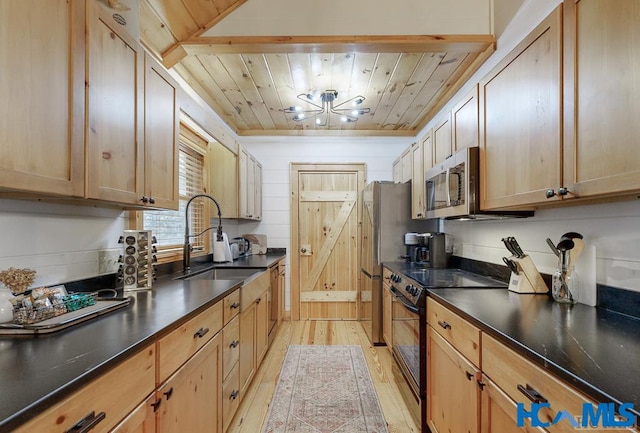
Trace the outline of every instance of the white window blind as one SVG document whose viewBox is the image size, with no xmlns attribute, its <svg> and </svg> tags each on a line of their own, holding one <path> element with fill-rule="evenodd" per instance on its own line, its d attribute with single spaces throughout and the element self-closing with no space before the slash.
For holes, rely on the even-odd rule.
<svg viewBox="0 0 640 433">
<path fill-rule="evenodd" d="M 176 254 L 181 254 L 181 248 L 184 242 L 185 224 L 185 208 L 188 201 L 193 195 L 205 192 L 204 181 L 204 155 L 193 147 L 195 143 L 199 148 L 206 147 L 206 141 L 192 133 L 186 134 L 182 126 L 180 135 L 179 158 L 179 208 L 175 211 L 144 211 L 143 225 L 145 229 L 151 229 L 158 240 L 159 257 Z M 190 226 L 190 234 L 198 234 L 207 227 L 208 214 L 205 200 L 196 199 L 192 203 L 189 210 Z M 207 251 L 208 243 L 206 239 L 208 232 L 202 236 L 190 239 L 195 253 Z"/>
</svg>

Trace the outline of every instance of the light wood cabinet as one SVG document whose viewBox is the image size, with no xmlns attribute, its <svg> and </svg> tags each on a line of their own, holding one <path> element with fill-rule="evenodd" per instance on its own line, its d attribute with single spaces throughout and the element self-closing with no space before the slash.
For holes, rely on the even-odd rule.
<svg viewBox="0 0 640 433">
<path fill-rule="evenodd" d="M 268 348 L 268 305 L 267 298 L 270 287 L 270 272 L 264 271 L 241 288 L 240 336 L 240 349 L 239 370 L 240 388 L 241 398 L 258 368 Z"/>
<path fill-rule="evenodd" d="M 403 184 L 404 183 L 411 181 L 413 173 L 412 174 L 413 165 L 411 147 L 408 147 L 401 156 L 402 164 L 402 176 L 401 180 Z"/>
<path fill-rule="evenodd" d="M 426 217 L 425 198 L 425 179 L 424 158 L 423 154 L 424 150 L 422 141 L 411 144 L 412 162 L 411 204 L 412 212 L 412 219 L 422 219 Z"/>
<path fill-rule="evenodd" d="M 144 109 L 144 186 L 143 197 L 139 199 L 143 204 L 154 208 L 173 209 L 177 210 L 179 201 L 178 188 L 179 115 L 178 84 L 159 63 L 152 59 L 149 54 L 145 54 Z"/>
<path fill-rule="evenodd" d="M 453 108 L 451 113 L 452 131 L 452 143 L 453 151 L 456 152 L 469 147 L 477 147 L 479 144 L 479 116 L 478 93 L 478 84 L 473 89 L 462 98 Z"/>
<path fill-rule="evenodd" d="M 15 432 L 43 432 L 68 431 L 82 420 L 92 421 L 96 423 L 92 431 L 97 433 L 110 431 L 152 393 L 155 386 L 156 356 L 154 345 L 146 348 L 124 361 L 62 401 L 54 405 L 41 414 L 19 427 Z"/>
<path fill-rule="evenodd" d="M 443 117 L 436 122 L 433 128 L 432 133 L 433 159 L 433 166 L 443 161 L 453 153 L 452 148 L 451 117 L 451 113 L 446 113 Z"/>
<path fill-rule="evenodd" d="M 573 197 L 572 193 L 580 197 L 629 194 L 640 190 L 640 154 L 637 150 L 637 142 L 640 135 L 640 106 L 637 101 L 640 94 L 640 36 L 637 31 L 640 26 L 640 10 L 634 1 L 617 2 L 615 7 L 605 0 L 579 0 L 564 2 L 564 177 L 562 182 L 548 187 L 553 188 L 561 186 L 568 188 L 569 194 L 565 198 Z"/>
<path fill-rule="evenodd" d="M 459 432 L 478 433 L 480 425 L 480 389 L 477 382 L 480 378 L 480 370 L 463 356 L 430 326 L 428 326 L 427 334 L 428 338 L 428 352 L 427 375 L 428 392 L 427 403 L 427 421 L 432 433 Z"/>
<path fill-rule="evenodd" d="M 432 136 L 432 130 L 429 130 L 422 138 L 421 142 L 423 147 L 423 167 L 425 172 L 434 166 L 434 162 Z"/>
<path fill-rule="evenodd" d="M 481 381 L 483 387 L 481 395 L 481 433 L 544 433 L 547 431 L 542 428 L 534 427 L 527 423 L 522 427 L 518 427 L 517 422 L 517 408 L 516 403 L 508 396 L 492 381 L 487 376 L 483 375 Z"/>
<path fill-rule="evenodd" d="M 392 169 L 392 179 L 394 183 L 402 183 L 402 159 L 403 158 L 399 157 L 393 162 Z"/>
<path fill-rule="evenodd" d="M 258 220 L 262 218 L 262 167 L 255 157 L 245 150 L 244 148 L 240 147 L 238 156 L 239 178 L 238 182 L 239 194 L 239 212 L 240 218 Z"/>
<path fill-rule="evenodd" d="M 219 332 L 205 344 L 196 354 L 162 385 L 158 389 L 156 393 L 156 402 L 160 401 L 157 413 L 157 433 L 210 432 L 222 433 L 222 425 L 222 336 Z"/>
<path fill-rule="evenodd" d="M 427 298 L 427 322 L 444 338 L 469 360 L 476 365 L 480 367 L 480 330 L 459 316 L 432 299 L 433 298 Z"/>
<path fill-rule="evenodd" d="M 546 190 L 562 184 L 562 141 L 561 82 L 562 64 L 561 59 L 562 9 L 561 5 L 544 20 L 479 83 L 480 119 L 481 208 L 487 210 L 530 205 L 549 201 L 546 197 Z"/>
<path fill-rule="evenodd" d="M 209 179 L 210 183 L 209 190 L 212 196 L 215 197 L 220 205 L 222 214 L 224 218 L 239 218 L 239 193 L 238 186 L 239 172 L 238 174 L 239 165 L 238 156 L 225 146 L 218 142 L 211 142 L 209 152 L 210 164 Z"/>
<path fill-rule="evenodd" d="M 144 185 L 144 143 L 143 139 L 144 113 L 144 51 L 139 43 L 126 32 L 115 29 L 111 26 L 111 20 L 96 1 L 88 1 L 87 28 L 87 82 L 86 130 L 87 174 L 86 187 L 87 197 L 102 200 L 127 204 L 142 204 Z"/>
<path fill-rule="evenodd" d="M 382 282 L 383 300 L 383 316 L 382 333 L 383 339 L 389 350 L 392 350 L 393 345 L 392 336 L 393 335 L 392 328 L 392 307 L 393 297 L 390 290 L 391 286 L 391 281 L 390 277 L 392 273 L 389 269 L 383 267 L 383 278 Z"/>
<path fill-rule="evenodd" d="M 121 422 L 109 433 L 156 433 L 156 415 L 154 409 L 156 401 L 156 394 L 152 394 L 137 407 Z"/>
<path fill-rule="evenodd" d="M 0 62 L 3 66 L 0 82 L 0 169 L 0 188 L 66 196 L 82 197 L 84 193 L 84 100 L 85 96 L 84 79 L 85 55 L 84 24 L 85 0 L 3 0 L 0 4 L 0 26 L 3 36 L 0 40 Z"/>
</svg>

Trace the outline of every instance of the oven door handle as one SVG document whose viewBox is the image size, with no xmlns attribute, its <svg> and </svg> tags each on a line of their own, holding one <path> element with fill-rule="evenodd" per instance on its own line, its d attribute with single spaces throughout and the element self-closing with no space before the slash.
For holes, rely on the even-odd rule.
<svg viewBox="0 0 640 433">
<path fill-rule="evenodd" d="M 392 286 L 390 288 L 393 293 L 396 297 L 399 302 L 401 302 L 406 309 L 416 314 L 420 314 L 420 309 L 410 304 L 408 300 L 406 298 L 399 290 Z"/>
</svg>

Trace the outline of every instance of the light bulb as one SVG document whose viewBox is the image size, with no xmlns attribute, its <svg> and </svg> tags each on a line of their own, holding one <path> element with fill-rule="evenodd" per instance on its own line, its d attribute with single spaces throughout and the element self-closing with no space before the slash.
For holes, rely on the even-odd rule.
<svg viewBox="0 0 640 433">
<path fill-rule="evenodd" d="M 347 122 L 348 120 L 347 116 L 342 116 L 341 119 L 342 122 Z"/>
<path fill-rule="evenodd" d="M 318 126 L 319 124 L 320 126 L 321 122 L 320 118 L 316 118 L 315 122 Z"/>
<path fill-rule="evenodd" d="M 293 107 L 293 110 L 297 112 L 298 112 L 302 111 L 302 107 L 298 106 L 294 106 L 296 107 Z"/>
<path fill-rule="evenodd" d="M 360 114 L 359 110 L 352 110 L 351 114 L 354 116 L 358 116 Z"/>
</svg>

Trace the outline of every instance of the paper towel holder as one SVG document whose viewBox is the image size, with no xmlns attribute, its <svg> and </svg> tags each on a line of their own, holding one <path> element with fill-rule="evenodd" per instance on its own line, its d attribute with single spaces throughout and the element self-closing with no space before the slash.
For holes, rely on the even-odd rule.
<svg viewBox="0 0 640 433">
<path fill-rule="evenodd" d="M 191 252 L 193 248 L 190 242 L 190 238 L 200 236 L 213 228 L 212 226 L 195 235 L 189 235 L 189 210 L 191 203 L 194 199 L 202 197 L 207 198 L 214 202 L 217 208 L 218 221 L 218 225 L 216 233 L 216 241 L 223 241 L 222 222 L 222 217 L 220 205 L 215 198 L 207 194 L 196 194 L 189 199 L 185 208 L 185 234 L 183 250 L 183 272 L 187 273 L 190 269 Z"/>
</svg>

